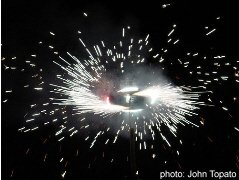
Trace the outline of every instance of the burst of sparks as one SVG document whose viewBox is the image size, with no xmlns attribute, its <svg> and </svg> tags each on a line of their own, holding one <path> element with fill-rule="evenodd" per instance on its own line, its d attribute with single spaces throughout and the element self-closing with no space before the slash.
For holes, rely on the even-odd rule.
<svg viewBox="0 0 239 180">
<path fill-rule="evenodd" d="M 106 118 L 118 115 L 124 120 L 124 113 L 137 113 L 137 115 L 129 120 L 124 125 L 124 130 L 128 131 L 129 126 L 133 124 L 136 133 L 142 130 L 141 124 L 147 127 L 147 130 L 151 135 L 154 140 L 154 127 L 160 132 L 162 124 L 167 126 L 176 137 L 177 128 L 178 124 L 190 124 L 197 126 L 196 124 L 187 120 L 187 116 L 197 115 L 194 110 L 199 109 L 199 105 L 206 105 L 202 102 L 199 102 L 200 93 L 191 91 L 193 90 L 188 87 L 176 87 L 170 84 L 164 83 L 165 84 L 159 83 L 148 82 L 139 89 L 138 87 L 125 87 L 120 90 L 117 84 L 128 70 L 126 67 L 133 63 L 133 68 L 137 68 L 137 65 L 144 64 L 145 57 L 141 53 L 144 49 L 144 53 L 149 53 L 151 48 L 147 44 L 149 36 L 148 34 L 144 40 L 140 39 L 136 42 L 131 38 L 126 52 L 123 45 L 128 43 L 121 40 L 119 46 L 113 45 L 114 49 L 107 48 L 104 42 L 101 40 L 102 46 L 96 45 L 93 46 L 94 52 L 91 52 L 90 50 L 80 37 L 79 39 L 89 56 L 89 60 L 85 60 L 83 61 L 68 52 L 67 54 L 74 63 L 71 63 L 59 55 L 60 62 L 53 61 L 68 75 L 66 76 L 57 75 L 57 78 L 62 82 L 58 84 L 50 84 L 54 89 L 51 91 L 57 96 L 51 100 L 53 100 L 53 104 L 64 106 L 73 106 L 76 113 L 82 116 L 86 113 L 91 113 Z M 108 89 L 103 84 L 105 80 L 108 84 L 110 80 L 106 77 L 112 73 L 112 66 L 119 67 L 113 71 L 120 71 L 120 74 L 113 81 L 113 89 L 109 89 L 114 92 L 123 93 L 134 92 L 132 95 L 136 97 L 139 96 L 147 98 L 151 100 L 145 104 L 144 108 L 136 109 L 132 109 L 127 105 L 122 105 L 112 104 L 109 100 L 110 93 L 94 94 L 101 89 Z M 165 140 L 169 146 L 170 145 L 165 136 L 160 133 L 163 140 Z M 123 28 L 122 32 L 122 37 L 125 38 L 126 29 Z M 113 142 L 114 144 L 117 138 L 120 131 L 118 131 Z M 93 146 L 99 134 L 98 134 L 90 147 Z M 169 37 L 174 32 L 173 28 L 168 35 Z M 152 58 L 158 58 L 159 54 L 155 54 Z M 131 53 L 133 47 L 136 49 L 132 55 Z M 62 133 L 63 129 L 61 129 L 57 135 Z M 128 94 L 125 99 L 130 98 Z M 90 127 L 87 124 L 85 128 Z M 100 83 L 100 87 L 96 85 Z M 60 98 L 56 97 L 60 94 Z M 108 97 L 105 99 L 101 97 Z M 62 137 L 59 141 L 63 140 Z M 173 26 L 175 29 L 176 25 Z"/>
<path fill-rule="evenodd" d="M 90 148 L 93 148 L 99 137 L 110 131 L 115 135 L 114 139 L 105 139 L 104 144 L 116 143 L 119 135 L 125 132 L 128 133 L 131 127 L 134 127 L 136 138 L 140 150 L 150 149 L 150 145 L 148 145 L 144 138 L 149 136 L 154 141 L 157 133 L 159 134 L 166 144 L 171 147 L 170 142 L 162 131 L 162 126 L 166 126 L 173 135 L 177 138 L 177 130 L 179 125 L 185 125 L 189 124 L 198 127 L 197 122 L 192 122 L 189 117 L 198 115 L 197 109 L 208 104 L 200 101 L 201 94 L 204 93 L 208 95 L 209 104 L 217 104 L 214 102 L 219 102 L 221 109 L 230 115 L 230 109 L 224 101 L 220 100 L 216 100 L 211 97 L 212 91 L 208 91 L 210 84 L 219 84 L 227 81 L 233 79 L 235 83 L 239 83 L 238 61 L 232 63 L 227 61 L 227 57 L 224 53 L 208 56 L 199 52 L 191 51 L 185 53 L 185 58 L 178 58 L 174 61 L 170 61 L 170 65 L 176 64 L 188 70 L 189 76 L 195 76 L 199 86 L 195 87 L 177 86 L 167 82 L 161 82 L 161 78 L 156 76 L 156 80 L 152 78 L 148 81 L 143 84 L 137 84 L 137 80 L 132 84 L 121 84 L 125 79 L 126 75 L 130 80 L 129 71 L 145 64 L 149 58 L 160 64 L 162 69 L 165 69 L 164 63 L 168 62 L 167 56 L 168 52 L 168 46 L 178 46 L 182 41 L 175 37 L 177 25 L 173 24 L 171 29 L 167 34 L 167 46 L 162 48 L 160 52 L 156 52 L 149 44 L 150 35 L 148 33 L 145 38 L 135 39 L 129 36 L 130 26 L 124 27 L 121 34 L 122 38 L 118 43 L 112 44 L 108 44 L 103 40 L 89 48 L 81 36 L 79 40 L 88 55 L 87 59 L 78 58 L 68 51 L 66 56 L 61 56 L 59 51 L 52 45 L 46 44 L 46 47 L 60 58 L 54 62 L 63 72 L 56 75 L 58 80 L 52 84 L 45 83 L 42 79 L 42 68 L 30 77 L 34 79 L 34 85 L 28 82 L 23 87 L 27 89 L 31 88 L 39 93 L 45 91 L 45 87 L 50 85 L 51 98 L 41 104 L 31 104 L 30 107 L 34 113 L 25 115 L 27 125 L 17 130 L 24 133 L 34 131 L 39 129 L 38 121 L 42 115 L 49 115 L 50 118 L 42 124 L 46 126 L 51 123 L 61 123 L 55 134 L 59 142 L 66 140 L 64 135 L 65 131 L 71 137 L 80 132 L 95 127 L 93 125 L 103 121 L 106 126 L 99 131 L 93 139 L 88 135 L 84 137 L 85 141 L 90 141 Z M 73 115 L 77 115 L 79 126 L 67 126 L 69 120 L 65 108 L 66 106 L 70 106 L 74 112 Z M 110 96 L 113 92 L 118 95 L 123 95 L 126 103 L 122 104 L 115 104 L 111 101 Z M 146 99 L 142 107 L 135 109 L 131 108 L 130 102 L 142 97 Z M 30 68 L 38 68 L 34 60 L 38 58 L 38 54 L 30 54 L 31 59 L 25 61 L 26 66 Z M 16 92 L 11 88 L 4 90 L 6 97 L 2 102 L 5 103 L 9 102 L 9 95 Z M 211 68 L 210 70 L 201 63 L 195 63 L 193 67 L 191 59 L 197 58 L 205 61 Z M 4 64 L 4 71 L 17 71 L 19 67 Z M 234 76 L 219 71 L 225 67 L 230 68 L 233 72 Z M 210 28 L 206 26 L 207 33 L 203 35 L 208 36 L 215 32 L 217 28 Z M 115 119 L 120 120 L 120 125 L 117 124 L 117 130 L 113 130 L 111 123 Z M 13 56 L 9 59 L 16 61 L 17 57 Z M 165 8 L 171 4 L 164 4 L 161 8 Z M 63 171 L 62 178 L 66 176 L 66 171 Z M 50 32 L 50 36 L 56 36 L 54 32 Z M 44 41 L 39 41 L 38 44 L 44 45 Z M 23 72 L 28 68 L 21 68 L 20 71 Z M 237 101 L 237 97 L 233 97 L 233 102 Z M 152 158 L 156 159 L 156 154 L 152 154 Z M 204 125 L 204 120 L 200 120 L 201 125 Z M 82 31 L 78 31 L 78 35 L 82 35 Z M 47 157 L 47 153 L 44 157 L 44 163 Z M 61 112 L 62 118 L 57 114 Z M 6 61 L 4 56 L 1 61 Z M 233 127 L 238 132 L 238 127 Z M 64 162 L 62 157 L 59 162 Z M 32 128 L 31 123 L 36 124 Z M 86 17 L 89 15 L 82 13 Z M 213 60 L 208 63 L 208 59 Z M 155 72 L 151 72 L 152 77 Z M 112 74 L 117 74 L 117 76 L 112 76 Z M 49 108 L 52 104 L 54 108 Z M 180 139 L 180 144 L 184 143 Z M 219 20 L 220 16 L 215 19 Z M 179 151 L 175 151 L 179 155 Z"/>
</svg>

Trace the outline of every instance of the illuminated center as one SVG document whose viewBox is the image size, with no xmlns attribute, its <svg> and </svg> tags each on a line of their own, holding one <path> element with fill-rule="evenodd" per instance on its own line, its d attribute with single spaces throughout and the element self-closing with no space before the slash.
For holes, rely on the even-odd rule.
<svg viewBox="0 0 239 180">
<path fill-rule="evenodd" d="M 124 94 L 123 95 L 125 99 L 125 102 L 128 104 L 129 108 L 128 110 L 124 110 L 124 112 L 139 112 L 143 110 L 144 109 L 141 109 L 135 108 L 134 98 L 135 99 L 134 93 L 135 93 L 139 91 L 139 88 L 135 86 L 131 86 L 133 87 L 126 87 L 118 91 L 118 93 Z"/>
</svg>

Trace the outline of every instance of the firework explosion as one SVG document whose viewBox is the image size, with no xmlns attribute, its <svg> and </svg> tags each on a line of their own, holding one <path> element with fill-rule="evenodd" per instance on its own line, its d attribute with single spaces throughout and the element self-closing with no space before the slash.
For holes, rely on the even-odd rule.
<svg viewBox="0 0 239 180">
<path fill-rule="evenodd" d="M 23 66 L 14 62 L 17 57 L 12 57 L 8 60 L 4 57 L 2 58 L 3 66 L 5 71 L 17 71 L 29 73 L 33 80 L 24 84 L 23 88 L 28 89 L 32 88 L 34 92 L 40 93 L 45 91 L 47 98 L 43 97 L 40 103 L 35 103 L 30 105 L 30 109 L 24 116 L 26 124 L 17 130 L 23 133 L 34 131 L 50 124 L 58 122 L 57 129 L 54 135 L 58 141 L 64 141 L 69 136 L 71 137 L 77 133 L 84 137 L 85 141 L 89 141 L 89 148 L 93 148 L 98 139 L 104 134 L 109 133 L 114 135 L 114 139 L 106 139 L 105 144 L 112 143 L 116 143 L 119 136 L 128 137 L 130 128 L 134 128 L 137 142 L 139 150 L 153 148 L 147 144 L 148 139 L 153 140 L 159 137 L 170 147 L 172 146 L 171 141 L 167 139 L 168 133 L 164 133 L 162 129 L 166 128 L 177 140 L 177 131 L 180 126 L 191 125 L 197 127 L 204 124 L 204 119 L 200 117 L 196 122 L 192 117 L 200 116 L 200 107 L 212 106 L 216 106 L 225 111 L 226 111 L 231 118 L 230 110 L 222 100 L 213 98 L 213 93 L 212 85 L 216 84 L 220 84 L 230 80 L 237 84 L 239 83 L 238 66 L 238 61 L 233 63 L 229 62 L 224 54 L 216 55 L 209 55 L 197 52 L 185 52 L 183 57 L 177 58 L 173 60 L 167 58 L 171 46 L 178 46 L 181 40 L 175 35 L 177 30 L 177 25 L 173 24 L 167 35 L 167 40 L 166 45 L 158 53 L 150 44 L 150 35 L 146 34 L 144 38 L 137 39 L 132 37 L 133 29 L 129 26 L 122 28 L 121 37 L 119 41 L 108 43 L 101 41 L 97 44 L 93 45 L 88 45 L 87 38 L 82 35 L 81 31 L 77 31 L 80 36 L 79 41 L 87 54 L 87 58 L 77 57 L 72 52 L 60 53 L 54 45 L 45 43 L 41 40 L 38 44 L 48 48 L 51 54 L 58 57 L 53 61 L 59 71 L 57 74 L 52 72 L 49 76 L 56 77 L 53 82 L 43 75 L 44 68 L 39 68 L 37 60 L 38 54 L 31 54 Z M 164 77 L 164 70 L 170 64 L 180 66 L 186 70 L 189 76 L 195 79 L 195 85 L 177 85 Z M 205 26 L 205 36 L 210 36 L 216 31 L 216 27 L 211 27 Z M 8 103 L 9 95 L 14 92 L 14 87 L 5 90 L 5 99 L 1 102 Z M 55 38 L 56 34 L 49 31 L 49 35 Z M 164 4 L 162 8 L 170 7 L 170 4 Z M 226 67 L 228 69 L 227 73 L 221 69 Z M 153 64 L 157 64 L 158 68 L 152 68 Z M 88 18 L 88 14 L 84 12 L 83 16 Z M 220 21 L 220 17 L 215 17 L 216 21 Z M 236 101 L 238 97 L 234 96 L 232 100 Z M 62 177 L 67 173 L 63 170 Z M 59 162 L 63 162 L 63 157 L 61 157 Z M 92 138 L 91 131 L 95 132 Z M 238 127 L 233 128 L 239 132 Z M 151 156 L 155 158 L 155 152 Z M 178 155 L 180 151 L 176 151 Z M 44 158 L 45 161 L 47 153 Z"/>
<path fill-rule="evenodd" d="M 122 37 L 127 39 L 124 41 L 119 41 L 119 46 L 113 45 L 113 50 L 106 47 L 103 41 L 101 46 L 97 45 L 93 46 L 95 51 L 92 54 L 89 49 L 81 39 L 79 39 L 82 44 L 86 49 L 89 55 L 89 60 L 85 60 L 84 63 L 69 53 L 67 53 L 74 62 L 73 64 L 60 57 L 62 64 L 55 62 L 66 74 L 64 78 L 60 75 L 56 76 L 63 82 L 60 84 L 51 84 L 54 88 L 53 93 L 62 95 L 61 98 L 53 98 L 53 103 L 62 106 L 73 106 L 76 113 L 84 117 L 84 113 L 91 113 L 102 116 L 105 118 L 113 118 L 114 115 L 122 114 L 121 118 L 122 124 L 117 133 L 116 139 L 121 129 L 128 131 L 129 124 L 128 120 L 124 118 L 125 114 L 121 112 L 129 112 L 129 107 L 112 104 L 112 103 L 107 100 L 113 92 L 127 92 L 126 88 L 120 91 L 117 85 L 122 86 L 117 83 L 124 82 L 124 74 L 126 74 L 126 79 L 134 83 L 138 82 L 127 74 L 131 71 L 137 72 L 137 67 L 143 64 L 146 58 L 142 54 L 146 51 L 150 52 L 153 48 L 147 47 L 149 35 L 147 35 L 145 39 L 140 39 L 134 44 L 134 39 L 129 39 L 130 43 L 124 42 L 128 39 L 125 36 L 125 29 L 123 28 L 122 33 Z M 195 124 L 187 120 L 186 116 L 197 115 L 192 111 L 199 108 L 196 106 L 205 104 L 198 102 L 200 94 L 196 92 L 191 92 L 191 89 L 186 87 L 175 87 L 169 84 L 153 84 L 160 79 L 156 78 L 139 88 L 142 90 L 132 93 L 132 96 L 148 97 L 150 100 L 146 102 L 145 107 L 142 111 L 135 114 L 130 123 L 134 124 L 137 133 L 143 130 L 147 135 L 146 131 L 150 132 L 153 139 L 155 134 L 151 127 L 155 126 L 160 131 L 161 124 L 163 124 L 170 128 L 170 131 L 175 135 L 178 124 Z M 107 80 L 107 75 L 112 77 L 113 71 L 115 75 L 111 83 Z M 107 89 L 109 83 L 112 85 L 111 89 Z M 98 92 L 102 93 L 97 96 L 94 92 Z M 125 48 L 122 44 L 130 44 Z M 144 125 L 143 129 L 139 124 L 139 122 Z M 163 139 L 169 143 L 162 134 Z M 157 57 L 158 53 L 152 57 Z M 125 49 L 129 49 L 125 52 L 123 50 Z M 128 67 L 132 65 L 132 69 Z M 115 69 L 111 70 L 113 66 Z M 140 78 L 138 81 L 142 81 Z"/>
</svg>

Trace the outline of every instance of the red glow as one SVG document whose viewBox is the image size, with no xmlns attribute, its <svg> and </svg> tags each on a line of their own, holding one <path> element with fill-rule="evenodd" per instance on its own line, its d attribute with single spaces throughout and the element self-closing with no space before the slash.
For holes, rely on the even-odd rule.
<svg viewBox="0 0 239 180">
<path fill-rule="evenodd" d="M 109 104 L 110 104 L 109 96 L 107 96 L 106 99 L 106 103 Z"/>
</svg>

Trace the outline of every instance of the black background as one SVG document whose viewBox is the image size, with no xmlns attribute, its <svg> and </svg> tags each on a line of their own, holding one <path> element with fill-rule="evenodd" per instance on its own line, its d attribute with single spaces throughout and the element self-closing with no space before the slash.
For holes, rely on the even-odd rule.
<svg viewBox="0 0 239 180">
<path fill-rule="evenodd" d="M 238 24 L 239 20 L 236 3 L 225 1 L 214 1 L 184 0 L 179 2 L 169 1 L 150 2 L 146 1 L 131 2 L 127 1 L 110 1 L 106 2 L 96 1 L 69 1 L 63 0 L 41 1 L 30 1 L 2 0 L 2 56 L 10 57 L 15 56 L 19 57 L 36 52 L 35 44 L 39 41 L 46 39 L 48 31 L 52 31 L 60 35 L 62 40 L 58 45 L 63 52 L 70 49 L 76 53 L 80 45 L 72 40 L 76 35 L 72 32 L 80 29 L 89 34 L 87 41 L 92 42 L 102 40 L 96 35 L 103 34 L 103 38 L 114 38 L 114 34 L 120 33 L 121 27 L 131 25 L 139 36 L 150 33 L 152 46 L 158 50 L 166 40 L 167 33 L 175 22 L 178 26 L 178 34 L 184 41 L 181 48 L 203 51 L 210 49 L 226 54 L 231 62 L 238 59 Z M 25 105 L 35 97 L 24 94 L 21 90 L 9 99 L 9 103 L 2 105 L 2 153 L 3 161 L 2 166 L 7 168 L 1 172 L 8 179 L 61 179 L 62 171 L 67 170 L 65 179 L 123 179 L 129 176 L 129 166 L 126 160 L 129 144 L 127 139 L 120 138 L 117 144 L 110 146 L 105 146 L 103 141 L 99 141 L 93 150 L 89 150 L 89 146 L 80 135 L 59 144 L 53 136 L 44 145 L 43 141 L 55 132 L 54 126 L 43 128 L 38 131 L 24 134 L 17 131 L 23 124 L 23 117 L 27 110 Z M 217 169 L 226 171 L 231 170 L 238 170 L 238 132 L 233 128 L 238 122 L 238 103 L 233 103 L 229 100 L 232 117 L 217 108 L 203 108 L 200 112 L 206 120 L 205 126 L 198 128 L 180 128 L 178 133 L 180 138 L 184 142 L 183 146 L 176 145 L 170 148 L 160 140 L 156 141 L 157 157 L 154 161 L 151 157 L 152 151 L 137 151 L 137 164 L 141 179 L 151 179 L 158 176 L 159 170 L 177 170 L 186 171 L 190 169 L 199 170 Z M 219 90 L 215 98 L 221 99 L 230 99 L 234 96 L 238 96 L 238 88 L 229 83 L 223 85 L 223 90 Z M 20 79 L 11 79 L 2 72 L 2 83 L 3 89 L 13 84 L 17 86 L 21 84 Z M 212 26 L 217 28 L 215 35 L 210 39 L 202 38 L 205 33 L 204 26 Z M 66 167 L 58 162 L 62 154 L 68 162 Z M 48 66 L 49 62 L 45 55 L 41 63 L 42 66 Z M 160 7 L 165 3 L 171 3 L 172 5 L 164 9 Z M 83 18 L 83 12 L 87 12 L 89 17 Z M 47 160 L 43 162 L 45 153 L 48 153 Z M 175 154 L 176 150 L 180 150 L 180 157 Z M 221 17 L 219 23 L 215 20 L 217 16 Z M 182 81 L 193 81 L 182 77 Z M 75 156 L 77 148 L 80 155 Z M 179 47 L 176 53 L 182 52 Z M 175 73 L 167 73 L 173 77 Z M 105 158 L 101 156 L 105 151 Z M 212 88 L 221 89 L 221 86 Z M 115 162 L 110 162 L 113 157 Z M 90 162 L 92 168 L 88 168 Z M 30 148 L 28 154 L 25 153 Z"/>
</svg>

